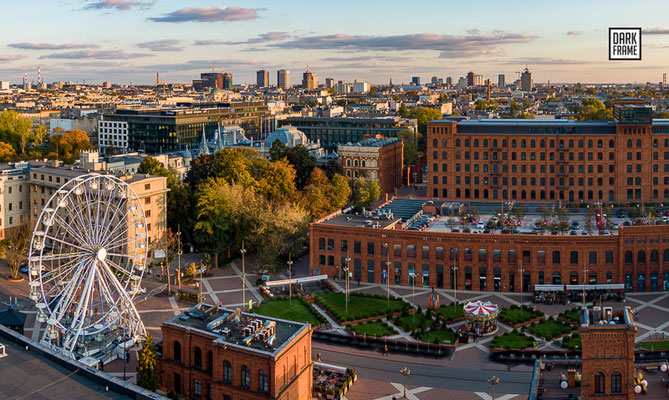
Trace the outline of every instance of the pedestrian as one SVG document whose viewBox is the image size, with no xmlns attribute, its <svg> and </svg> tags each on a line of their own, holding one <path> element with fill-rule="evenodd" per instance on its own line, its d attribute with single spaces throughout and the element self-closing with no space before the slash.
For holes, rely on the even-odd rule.
<svg viewBox="0 0 669 400">
<path fill-rule="evenodd" d="M 317 362 L 321 362 L 321 353 L 318 353 L 317 356 Z"/>
<path fill-rule="evenodd" d="M 359 277 L 357 281 L 358 285 L 359 287 L 360 285 L 360 279 Z"/>
<path fill-rule="evenodd" d="M 388 356 L 388 348 L 387 344 L 385 345 L 384 346 L 383 356 Z"/>
</svg>

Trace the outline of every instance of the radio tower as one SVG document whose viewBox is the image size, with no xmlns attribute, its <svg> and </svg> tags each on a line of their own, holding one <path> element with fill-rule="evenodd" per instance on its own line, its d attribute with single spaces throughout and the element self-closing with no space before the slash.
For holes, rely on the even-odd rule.
<svg viewBox="0 0 669 400">
<path fill-rule="evenodd" d="M 37 79 L 38 83 L 39 83 L 43 82 L 41 80 L 41 73 L 40 66 L 38 66 L 38 74 Z"/>
<path fill-rule="evenodd" d="M 27 90 L 28 78 L 28 72 L 26 71 L 24 76 L 23 83 L 23 89 L 26 90 Z"/>
</svg>

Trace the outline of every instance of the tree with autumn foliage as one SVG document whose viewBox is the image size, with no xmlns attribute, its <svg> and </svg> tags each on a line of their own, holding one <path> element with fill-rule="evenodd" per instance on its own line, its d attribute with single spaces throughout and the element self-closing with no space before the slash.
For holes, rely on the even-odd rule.
<svg viewBox="0 0 669 400">
<path fill-rule="evenodd" d="M 158 389 L 158 379 L 156 367 L 157 367 L 157 351 L 151 335 L 147 333 L 144 341 L 142 350 L 139 354 L 137 369 L 137 385 L 154 392 Z"/>
<path fill-rule="evenodd" d="M 81 130 L 76 129 L 65 131 L 60 135 L 54 131 L 49 140 L 48 151 L 55 154 L 59 160 L 66 164 L 70 164 L 79 159 L 79 154 L 81 150 L 92 149 L 87 133 Z"/>
</svg>

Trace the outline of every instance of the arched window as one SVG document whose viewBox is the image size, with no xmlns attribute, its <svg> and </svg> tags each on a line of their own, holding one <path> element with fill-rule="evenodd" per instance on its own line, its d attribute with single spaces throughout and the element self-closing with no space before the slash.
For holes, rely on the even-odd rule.
<svg viewBox="0 0 669 400">
<path fill-rule="evenodd" d="M 348 159 L 346 161 L 346 166 L 349 167 L 351 166 L 351 161 L 352 160 Z"/>
<path fill-rule="evenodd" d="M 650 254 L 650 262 L 653 263 L 657 263 L 659 258 L 659 255 L 657 250 L 652 250 Z"/>
<path fill-rule="evenodd" d="M 248 367 L 244 365 L 242 365 L 241 370 L 241 386 L 248 389 L 250 386 L 250 372 Z"/>
<path fill-rule="evenodd" d="M 613 139 L 612 138 L 609 142 L 609 148 L 613 148 L 615 143 Z"/>
<path fill-rule="evenodd" d="M 209 350 L 207 354 L 207 371 L 212 372 L 213 370 L 213 354 L 211 350 Z"/>
<path fill-rule="evenodd" d="M 574 147 L 574 142 L 573 140 L 569 140 L 569 147 L 572 148 Z"/>
<path fill-rule="evenodd" d="M 473 145 L 478 148 L 479 147 L 479 143 L 478 139 L 474 139 Z"/>
<path fill-rule="evenodd" d="M 438 141 L 435 137 L 435 139 L 433 139 L 433 147 L 438 147 Z"/>
<path fill-rule="evenodd" d="M 503 139 L 502 143 L 502 147 L 507 147 L 508 143 L 507 139 Z"/>
<path fill-rule="evenodd" d="M 669 262 L 669 249 L 665 250 L 664 249 L 663 256 L 663 262 Z"/>
<path fill-rule="evenodd" d="M 614 394 L 621 393 L 621 384 L 622 378 L 620 373 L 618 372 L 613 372 L 611 376 L 611 393 Z"/>
<path fill-rule="evenodd" d="M 174 361 L 181 362 L 181 346 L 180 342 L 176 341 L 174 341 L 173 346 L 173 357 Z"/>
<path fill-rule="evenodd" d="M 588 148 L 593 148 L 593 142 L 592 140 L 588 140 Z"/>
<path fill-rule="evenodd" d="M 536 146 L 536 142 L 533 138 L 531 141 L 531 148 L 535 148 Z"/>
<path fill-rule="evenodd" d="M 197 345 L 194 349 L 193 365 L 197 368 L 202 368 L 202 352 L 201 350 Z"/>
<path fill-rule="evenodd" d="M 358 167 L 359 164 L 357 159 L 355 160 L 354 161 L 354 167 Z"/>
<path fill-rule="evenodd" d="M 230 362 L 226 360 L 223 364 L 223 379 L 224 383 L 226 383 L 230 384 L 232 380 L 232 375 L 231 371 L 232 371 Z"/>
<path fill-rule="evenodd" d="M 364 167 L 362 168 L 366 167 L 366 162 L 367 161 L 363 160 L 361 162 L 361 167 Z"/>
<path fill-rule="evenodd" d="M 469 147 L 470 145 L 470 141 L 469 139 L 465 139 L 464 143 L 465 147 Z"/>
<path fill-rule="evenodd" d="M 523 139 L 521 141 L 521 147 L 524 148 L 526 147 L 526 141 L 527 140 Z"/>
<path fill-rule="evenodd" d="M 584 142 L 583 140 L 579 140 L 578 145 L 579 148 L 583 148 L 584 146 Z"/>
<path fill-rule="evenodd" d="M 636 146 L 637 148 L 641 148 L 642 141 L 639 139 L 637 139 Z"/>
<path fill-rule="evenodd" d="M 258 390 L 264 393 L 268 393 L 268 377 L 267 373 L 263 370 L 259 370 L 259 386 Z"/>
<path fill-rule="evenodd" d="M 595 391 L 595 394 L 601 394 L 605 393 L 605 377 L 603 373 L 601 372 L 597 372 L 594 377 L 595 383 L 594 387 Z"/>
<path fill-rule="evenodd" d="M 632 140 L 630 139 L 628 139 L 627 146 L 627 148 L 631 148 L 633 147 L 632 144 Z"/>
<path fill-rule="evenodd" d="M 640 250 L 638 253 L 637 259 L 637 263 L 640 264 L 645 264 L 646 260 L 646 254 L 644 250 Z"/>
<path fill-rule="evenodd" d="M 514 138 L 511 143 L 511 147 L 514 147 L 515 149 L 516 145 L 516 141 Z"/>
<path fill-rule="evenodd" d="M 484 139 L 483 142 L 483 147 L 486 148 L 488 147 L 488 139 Z"/>
<path fill-rule="evenodd" d="M 461 143 L 460 139 L 456 139 L 455 144 L 456 147 L 460 147 Z"/>
<path fill-rule="evenodd" d="M 598 140 L 597 146 L 598 148 L 602 148 L 603 146 L 603 142 L 602 140 Z"/>
<path fill-rule="evenodd" d="M 540 142 L 540 147 L 543 148 L 545 147 L 545 140 L 542 139 Z"/>
<path fill-rule="evenodd" d="M 552 149 L 555 148 L 555 142 L 554 140 L 550 140 L 550 145 L 548 146 Z"/>
<path fill-rule="evenodd" d="M 624 259 L 624 263 L 627 264 L 632 264 L 633 260 L 633 256 L 632 251 L 628 250 L 625 252 Z"/>
</svg>

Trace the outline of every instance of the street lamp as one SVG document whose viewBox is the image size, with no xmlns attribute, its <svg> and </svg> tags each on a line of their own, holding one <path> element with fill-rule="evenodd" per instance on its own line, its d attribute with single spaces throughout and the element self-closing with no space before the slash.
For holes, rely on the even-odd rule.
<svg viewBox="0 0 669 400">
<path fill-rule="evenodd" d="M 491 384 L 492 388 L 492 400 L 494 400 L 495 397 L 494 386 L 500 383 L 500 379 L 497 377 L 493 375 L 492 377 L 488 378 L 488 383 Z"/>
<path fill-rule="evenodd" d="M 520 286 L 521 290 L 521 296 L 520 313 L 522 319 L 523 311 L 523 274 L 525 271 L 522 267 L 518 269 Z"/>
<path fill-rule="evenodd" d="M 452 272 L 453 270 L 454 282 L 454 310 L 456 310 L 457 304 L 457 276 L 458 266 L 454 264 L 454 265 L 451 266 Z"/>
<path fill-rule="evenodd" d="M 177 232 L 177 244 L 178 248 L 177 252 L 178 260 L 178 275 L 177 275 L 179 290 L 181 287 L 181 274 L 180 269 L 181 265 L 180 258 L 182 254 L 181 239 L 180 240 L 181 235 L 180 228 Z M 168 264 L 168 268 L 169 270 L 169 266 Z"/>
<path fill-rule="evenodd" d="M 344 266 L 343 270 L 345 273 L 345 306 L 346 314 L 348 314 L 348 299 L 349 283 L 349 279 L 350 269 L 349 267 L 351 259 L 350 257 L 346 257 L 345 260 L 345 268 Z"/>
<path fill-rule="evenodd" d="M 415 270 L 414 271 L 412 282 L 412 301 L 414 309 L 414 313 L 412 315 L 412 319 L 414 323 L 415 321 L 415 315 L 417 311 L 417 307 L 415 301 L 415 288 L 416 278 L 417 274 Z M 422 283 L 422 274 L 421 276 L 421 285 Z"/>
<path fill-rule="evenodd" d="M 588 275 L 586 275 L 588 271 L 587 268 L 584 267 L 583 272 L 584 279 L 583 280 L 582 293 L 583 299 L 582 297 L 583 305 L 584 310 L 586 307 L 585 287 L 587 276 Z"/>
<path fill-rule="evenodd" d="M 403 383 L 404 381 L 403 387 L 404 393 L 403 397 L 406 398 L 407 393 L 406 388 L 406 380 L 407 376 L 409 376 L 411 372 L 407 367 L 404 367 L 400 369 L 400 372 L 403 376 Z"/>
<path fill-rule="evenodd" d="M 287 262 L 289 273 L 289 304 L 292 305 L 292 266 L 293 262 L 291 258 L 291 254 L 289 252 L 289 261 Z"/>
<path fill-rule="evenodd" d="M 387 258 L 386 265 L 386 273 L 387 293 L 387 305 L 388 309 L 390 308 L 389 303 L 389 273 L 390 269 L 389 258 L 389 247 L 388 243 L 385 243 L 386 247 Z"/>
<path fill-rule="evenodd" d="M 240 251 L 242 258 L 242 292 L 243 296 L 242 305 L 242 310 L 246 304 L 245 299 L 245 289 L 246 285 L 245 272 L 245 256 L 246 250 L 244 245 L 244 241 L 242 239 L 242 245 Z"/>
</svg>

